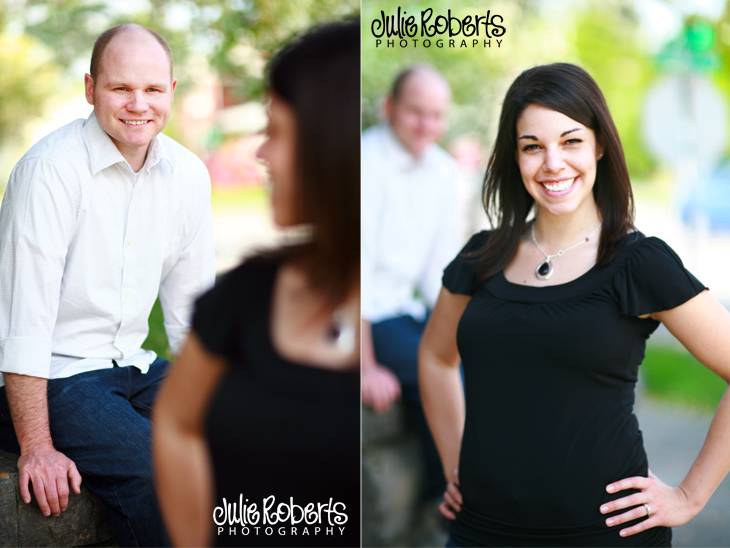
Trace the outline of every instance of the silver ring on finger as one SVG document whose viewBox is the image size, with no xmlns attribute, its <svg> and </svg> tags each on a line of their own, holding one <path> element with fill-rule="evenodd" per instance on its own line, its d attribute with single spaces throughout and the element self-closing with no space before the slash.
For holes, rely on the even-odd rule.
<svg viewBox="0 0 730 548">
<path fill-rule="evenodd" d="M 651 508 L 649 504 L 648 503 L 644 503 L 643 505 L 646 511 L 646 517 L 650 517 L 651 515 Z"/>
</svg>

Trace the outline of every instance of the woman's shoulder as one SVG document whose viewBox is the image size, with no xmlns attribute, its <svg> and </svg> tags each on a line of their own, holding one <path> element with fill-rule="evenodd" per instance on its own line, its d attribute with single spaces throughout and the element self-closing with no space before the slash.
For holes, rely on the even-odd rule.
<svg viewBox="0 0 730 548">
<path fill-rule="evenodd" d="M 257 321 L 266 322 L 273 284 L 277 270 L 285 257 L 277 250 L 257 254 L 243 260 L 238 266 L 219 276 L 214 286 L 196 299 L 192 319 L 192 328 L 208 351 L 235 362 L 240 348 L 238 343 L 244 324 L 255 317 Z"/>
<path fill-rule="evenodd" d="M 459 294 L 469 295 L 473 294 L 477 278 L 477 258 L 479 250 L 485 246 L 492 232 L 491 230 L 480 230 L 470 236 L 466 242 L 450 263 L 446 267 L 443 272 L 442 281 L 442 285 L 452 293 Z"/>
<path fill-rule="evenodd" d="M 625 313 L 635 316 L 670 309 L 684 302 L 706 288 L 691 272 L 687 270 L 678 254 L 661 238 L 654 236 L 647 236 L 637 230 L 625 237 L 625 244 L 622 250 L 622 255 L 617 262 L 619 266 L 614 274 L 612 286 L 619 297 L 622 309 Z"/>
<path fill-rule="evenodd" d="M 282 264 L 286 259 L 286 253 L 280 249 L 273 249 L 259 252 L 243 259 L 237 266 L 225 273 L 221 274 L 215 286 L 226 290 L 230 290 L 235 287 L 243 288 L 242 283 L 248 287 L 252 284 L 257 285 L 260 283 L 270 281 Z"/>
<path fill-rule="evenodd" d="M 620 253 L 624 255 L 629 259 L 634 259 L 628 263 L 635 263 L 641 259 L 648 260 L 652 259 L 656 260 L 667 259 L 681 262 L 678 255 L 670 245 L 664 240 L 657 236 L 648 236 L 639 230 L 635 230 L 627 233 L 619 243 Z"/>
<path fill-rule="evenodd" d="M 472 252 L 476 251 L 482 247 L 487 243 L 494 231 L 490 229 L 483 229 L 472 234 L 467 240 L 460 253 L 467 252 Z"/>
<path fill-rule="evenodd" d="M 219 275 L 213 287 L 199 297 L 196 302 L 196 308 L 214 313 L 224 308 L 242 310 L 235 304 L 244 301 L 249 305 L 256 298 L 266 298 L 277 271 L 285 259 L 285 255 L 279 250 L 272 250 L 258 253 L 242 260 L 240 264 L 232 269 Z"/>
</svg>

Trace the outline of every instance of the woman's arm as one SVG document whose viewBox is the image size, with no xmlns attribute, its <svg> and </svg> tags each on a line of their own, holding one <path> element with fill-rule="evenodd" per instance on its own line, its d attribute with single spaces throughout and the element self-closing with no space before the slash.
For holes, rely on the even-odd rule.
<svg viewBox="0 0 730 548">
<path fill-rule="evenodd" d="M 153 452 L 155 471 L 156 488 L 162 512 L 173 545 L 209 545 L 211 540 L 213 481 L 208 451 L 203 435 L 203 416 L 211 395 L 226 367 L 225 362 L 204 349 L 195 334 L 191 332 L 160 390 L 153 411 Z"/>
<path fill-rule="evenodd" d="M 445 476 L 448 483 L 446 500 L 453 510 L 459 510 L 460 496 L 454 489 L 457 482 L 456 472 L 458 466 L 465 416 L 463 391 L 459 369 L 460 360 L 456 343 L 456 331 L 459 320 L 470 299 L 468 296 L 453 294 L 442 288 L 420 343 L 419 350 L 419 385 L 424 413 L 440 456 Z M 442 513 L 453 520 L 453 515 L 442 507 Z"/>
<path fill-rule="evenodd" d="M 726 390 L 717 409 L 702 448 L 687 474 L 678 487 L 673 488 L 664 484 L 652 474 L 647 478 L 627 478 L 606 486 L 609 493 L 629 489 L 642 489 L 641 493 L 619 499 L 602 507 L 601 511 L 605 513 L 639 504 L 649 504 L 651 514 L 649 518 L 626 530 L 625 537 L 655 526 L 677 526 L 688 522 L 703 508 L 730 470 L 730 391 Z M 730 383 L 730 314 L 707 290 L 672 310 L 651 314 L 652 318 L 664 323 L 669 330 L 698 360 L 725 380 Z M 640 507 L 615 517 L 612 526 L 646 515 L 646 507 Z"/>
</svg>

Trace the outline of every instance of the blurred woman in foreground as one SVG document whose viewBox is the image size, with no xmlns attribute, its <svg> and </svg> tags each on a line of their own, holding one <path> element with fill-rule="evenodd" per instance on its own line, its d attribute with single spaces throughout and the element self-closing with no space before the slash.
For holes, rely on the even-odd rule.
<svg viewBox="0 0 730 548">
<path fill-rule="evenodd" d="M 281 227 L 308 226 L 305 240 L 254 256 L 229 273 L 196 303 L 192 330 L 159 395 L 154 418 L 154 452 L 160 504 L 174 544 L 263 545 L 359 545 L 359 179 L 359 23 L 350 21 L 316 27 L 278 51 L 269 64 L 267 76 L 269 99 L 267 139 L 258 152 L 271 171 L 273 220 Z"/>
</svg>

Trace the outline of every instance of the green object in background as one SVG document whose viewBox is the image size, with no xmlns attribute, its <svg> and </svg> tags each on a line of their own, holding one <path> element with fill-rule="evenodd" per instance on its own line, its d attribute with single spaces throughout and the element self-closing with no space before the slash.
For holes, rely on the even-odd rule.
<svg viewBox="0 0 730 548">
<path fill-rule="evenodd" d="M 715 28 L 707 21 L 693 17 L 687 20 L 679 34 L 665 45 L 659 53 L 657 59 L 659 66 L 666 71 L 674 70 L 696 72 L 709 72 L 720 67 L 719 56 L 715 50 L 716 38 Z"/>
<path fill-rule="evenodd" d="M 156 351 L 157 355 L 166 359 L 171 360 L 171 355 L 167 337 L 164 329 L 162 309 L 158 298 L 154 305 L 149 320 L 149 334 L 142 346 L 144 349 Z"/>
<path fill-rule="evenodd" d="M 648 346 L 641 370 L 648 394 L 666 401 L 684 405 L 706 412 L 714 411 L 728 386 L 724 380 L 701 364 L 691 355 L 687 351 L 666 346 L 652 346 Z"/>
<path fill-rule="evenodd" d="M 685 27 L 684 32 L 685 42 L 688 48 L 692 53 L 699 54 L 709 52 L 713 49 L 715 41 L 715 32 L 713 26 L 709 23 L 701 20 L 697 20 L 688 23 Z"/>
</svg>

